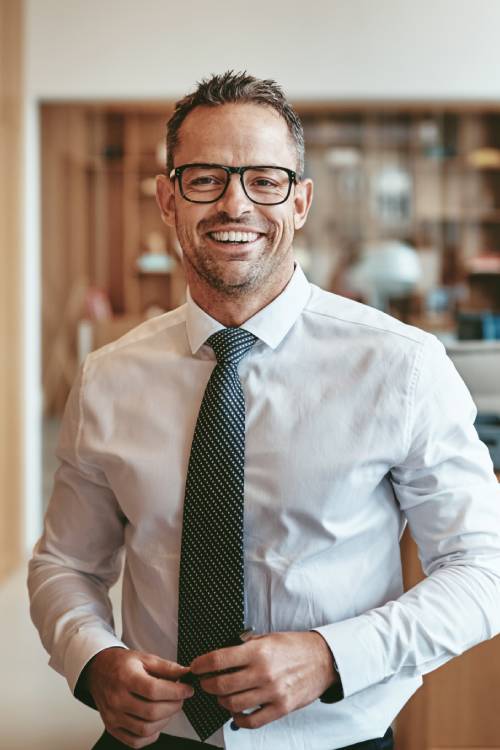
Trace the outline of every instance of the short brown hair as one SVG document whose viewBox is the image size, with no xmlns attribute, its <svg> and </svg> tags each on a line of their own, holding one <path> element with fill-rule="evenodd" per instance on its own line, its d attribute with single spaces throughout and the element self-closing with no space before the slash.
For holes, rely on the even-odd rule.
<svg viewBox="0 0 500 750">
<path fill-rule="evenodd" d="M 167 175 L 173 167 L 173 157 L 175 149 L 179 142 L 179 131 L 184 120 L 191 111 L 199 106 L 215 106 L 231 103 L 253 103 L 269 106 L 279 113 L 286 123 L 297 154 L 297 177 L 302 178 L 304 167 L 304 138 L 302 124 L 299 117 L 287 100 L 282 89 L 273 79 L 258 79 L 244 72 L 235 72 L 231 70 L 219 75 L 214 75 L 199 82 L 195 90 L 181 99 L 176 104 L 174 112 L 167 124 Z"/>
</svg>

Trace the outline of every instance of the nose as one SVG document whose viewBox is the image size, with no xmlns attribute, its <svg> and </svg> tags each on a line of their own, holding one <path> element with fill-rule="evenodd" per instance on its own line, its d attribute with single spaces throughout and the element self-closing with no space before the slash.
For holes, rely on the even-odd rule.
<svg viewBox="0 0 500 750">
<path fill-rule="evenodd" d="M 217 201 L 216 206 L 218 211 L 224 212 L 233 217 L 235 217 L 252 210 L 253 204 L 244 192 L 241 182 L 240 175 L 232 173 L 229 177 L 229 183 L 223 196 Z"/>
</svg>

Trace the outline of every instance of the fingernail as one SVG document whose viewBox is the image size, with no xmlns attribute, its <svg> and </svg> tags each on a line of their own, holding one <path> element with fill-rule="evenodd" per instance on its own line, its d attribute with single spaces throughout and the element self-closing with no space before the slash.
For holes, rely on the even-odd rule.
<svg viewBox="0 0 500 750">
<path fill-rule="evenodd" d="M 237 723 L 233 720 L 230 725 L 230 728 L 234 731 L 236 731 L 240 729 L 240 727 L 236 724 Z"/>
</svg>

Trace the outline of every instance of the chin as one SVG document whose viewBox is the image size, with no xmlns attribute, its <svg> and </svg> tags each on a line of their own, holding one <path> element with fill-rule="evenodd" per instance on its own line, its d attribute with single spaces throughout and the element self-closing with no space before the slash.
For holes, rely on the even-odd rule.
<svg viewBox="0 0 500 750">
<path fill-rule="evenodd" d="M 263 269 L 258 265 L 244 261 L 231 261 L 220 264 L 201 262 L 193 264 L 193 268 L 199 278 L 206 284 L 217 291 L 230 295 L 235 295 L 250 291 L 258 287 L 262 280 L 262 273 Z"/>
<path fill-rule="evenodd" d="M 209 274 L 209 276 L 204 276 L 204 281 L 209 284 L 212 289 L 227 296 L 236 297 L 254 291 L 259 285 L 259 278 L 252 276 L 247 276 L 239 275 L 238 277 L 230 276 L 232 277 Z"/>
</svg>

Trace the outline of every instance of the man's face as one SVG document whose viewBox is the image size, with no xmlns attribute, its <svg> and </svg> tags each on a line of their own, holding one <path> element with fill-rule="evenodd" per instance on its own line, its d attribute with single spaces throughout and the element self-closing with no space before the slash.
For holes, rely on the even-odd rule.
<svg viewBox="0 0 500 750">
<path fill-rule="evenodd" d="M 207 287 L 232 297 L 278 286 L 277 294 L 290 278 L 293 269 L 292 242 L 295 230 L 305 223 L 312 196 L 312 183 L 308 180 L 293 186 L 286 202 L 275 206 L 256 205 L 244 194 L 239 174 L 233 174 L 223 196 L 216 203 L 198 204 L 189 202 L 181 196 L 178 184 L 167 177 L 158 177 L 158 200 L 165 223 L 175 226 L 183 253 L 188 282 L 202 288 Z M 198 107 L 187 116 L 181 127 L 179 144 L 174 155 L 175 166 L 191 163 L 215 163 L 228 166 L 270 165 L 296 170 L 296 152 L 285 121 L 270 107 L 252 104 L 229 104 L 212 107 Z M 243 231 L 240 241 L 226 241 L 218 232 Z"/>
</svg>

